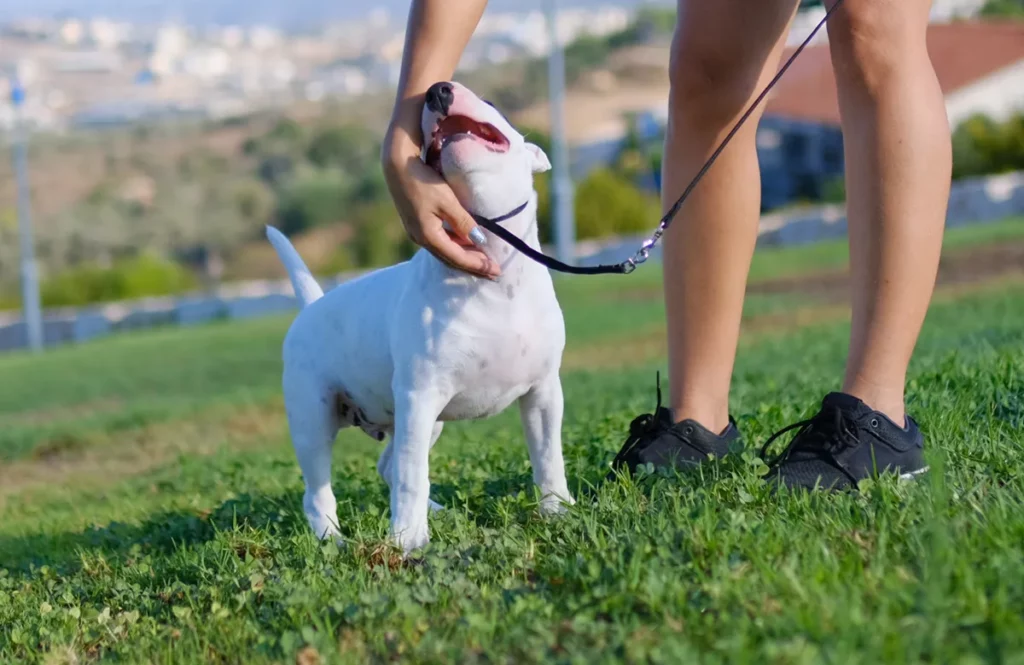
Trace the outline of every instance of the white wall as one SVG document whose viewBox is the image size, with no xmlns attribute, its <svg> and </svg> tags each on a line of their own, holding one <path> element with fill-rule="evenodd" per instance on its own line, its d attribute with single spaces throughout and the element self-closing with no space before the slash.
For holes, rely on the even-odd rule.
<svg viewBox="0 0 1024 665">
<path fill-rule="evenodd" d="M 982 113 L 998 121 L 1004 121 L 1015 113 L 1024 112 L 1024 58 L 1017 63 L 1003 69 L 951 94 L 946 96 L 946 105 L 951 127 L 955 128 L 961 122 L 976 113 Z"/>
<path fill-rule="evenodd" d="M 985 4 L 986 0 L 934 0 L 932 5 L 930 17 L 933 22 L 945 22 L 957 18 L 966 18 L 975 16 Z"/>
</svg>

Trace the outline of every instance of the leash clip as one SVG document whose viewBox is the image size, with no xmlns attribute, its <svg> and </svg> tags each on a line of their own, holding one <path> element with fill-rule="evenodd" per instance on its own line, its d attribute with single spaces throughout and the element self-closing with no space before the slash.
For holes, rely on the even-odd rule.
<svg viewBox="0 0 1024 665">
<path fill-rule="evenodd" d="M 664 232 L 666 224 L 662 222 L 652 235 L 642 243 L 639 249 L 634 256 L 626 261 L 623 265 L 625 275 L 633 272 L 640 264 L 644 263 L 649 259 L 651 250 L 659 241 Z"/>
</svg>

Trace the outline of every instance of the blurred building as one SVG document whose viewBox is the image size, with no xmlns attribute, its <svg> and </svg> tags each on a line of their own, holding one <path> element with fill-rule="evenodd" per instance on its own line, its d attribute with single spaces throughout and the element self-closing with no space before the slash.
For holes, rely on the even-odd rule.
<svg viewBox="0 0 1024 665">
<path fill-rule="evenodd" d="M 757 146 L 761 167 L 763 205 L 771 209 L 804 199 L 820 200 L 844 175 L 844 151 L 835 81 L 827 43 L 818 43 L 806 48 L 769 96 L 757 136 Z M 932 24 L 928 31 L 928 48 L 945 98 L 947 114 L 953 128 L 976 113 L 1001 121 L 1024 111 L 1024 22 L 967 20 Z M 572 146 L 571 166 L 573 177 L 580 180 L 597 167 L 610 163 L 618 156 L 624 141 L 621 128 L 611 136 L 596 136 Z M 635 113 L 632 130 L 641 141 L 660 141 L 667 119 L 667 104 L 660 101 Z M 796 47 L 790 46 L 783 58 L 788 58 Z M 649 184 L 657 182 L 657 174 L 652 174 Z"/>
<path fill-rule="evenodd" d="M 762 169 L 762 188 L 765 206 L 771 208 L 804 198 L 819 199 L 830 183 L 844 173 L 844 155 L 836 88 L 828 46 L 818 45 L 806 48 L 769 97 L 757 140 Z M 950 123 L 954 128 L 972 115 L 982 114 L 1001 122 L 1014 113 L 1024 112 L 1024 22 L 958 21 L 932 24 L 928 31 L 928 48 L 944 95 Z"/>
</svg>

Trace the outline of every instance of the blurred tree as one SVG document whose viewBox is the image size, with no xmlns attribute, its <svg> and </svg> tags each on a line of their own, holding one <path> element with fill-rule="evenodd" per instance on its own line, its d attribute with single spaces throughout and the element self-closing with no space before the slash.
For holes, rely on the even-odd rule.
<svg viewBox="0 0 1024 665">
<path fill-rule="evenodd" d="M 264 141 L 270 144 L 275 144 L 293 147 L 297 147 L 303 142 L 305 134 L 301 125 L 293 119 L 286 117 L 281 117 L 277 121 L 267 133 L 264 137 Z"/>
<path fill-rule="evenodd" d="M 333 125 L 320 128 L 310 138 L 305 154 L 308 161 L 320 168 L 335 167 L 351 173 L 358 173 L 380 160 L 380 142 L 364 127 L 353 125 Z"/>
<path fill-rule="evenodd" d="M 375 202 L 383 202 L 391 205 L 391 199 L 382 170 L 378 163 L 370 168 L 366 169 L 351 188 L 349 194 L 352 201 L 356 204 L 363 204 Z"/>
<path fill-rule="evenodd" d="M 287 234 L 297 233 L 316 226 L 343 220 L 346 211 L 350 189 L 345 177 L 340 170 L 308 171 L 295 178 L 286 188 L 279 204 L 278 217 L 280 229 Z"/>
<path fill-rule="evenodd" d="M 270 221 L 275 205 L 273 192 L 259 181 L 251 178 L 241 177 L 235 181 L 233 191 L 235 205 L 245 224 L 250 227 L 256 229 Z"/>
<path fill-rule="evenodd" d="M 295 171 L 295 161 L 291 156 L 284 154 L 270 154 L 261 157 L 257 169 L 257 173 L 260 179 L 273 187 L 277 187 L 282 186 Z"/>
</svg>

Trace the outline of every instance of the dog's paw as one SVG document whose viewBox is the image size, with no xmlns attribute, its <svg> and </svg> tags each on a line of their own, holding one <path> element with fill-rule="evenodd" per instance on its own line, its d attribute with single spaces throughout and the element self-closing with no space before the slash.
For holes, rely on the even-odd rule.
<svg viewBox="0 0 1024 665">
<path fill-rule="evenodd" d="M 421 525 L 413 525 L 406 527 L 393 527 L 393 539 L 397 545 L 403 552 L 407 556 L 411 553 L 429 544 L 429 531 L 425 523 Z"/>
<path fill-rule="evenodd" d="M 444 510 L 444 506 L 435 502 L 432 500 L 428 500 L 428 504 L 430 511 L 436 513 Z"/>
<path fill-rule="evenodd" d="M 333 540 L 339 547 L 343 546 L 344 541 L 340 533 L 334 520 L 331 520 L 329 516 L 325 515 L 307 515 L 311 528 L 318 539 L 322 541 Z"/>
<path fill-rule="evenodd" d="M 568 511 L 569 506 L 575 505 L 575 501 L 570 494 L 565 498 L 555 495 L 547 495 L 541 501 L 539 507 L 540 514 L 544 516 L 556 516 L 564 514 Z"/>
<path fill-rule="evenodd" d="M 331 542 L 340 550 L 341 550 L 347 547 L 347 544 L 340 534 L 332 534 L 324 537 L 320 539 L 321 543 L 325 544 Z"/>
</svg>

